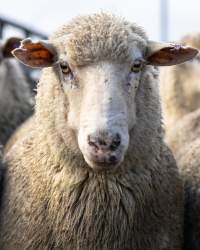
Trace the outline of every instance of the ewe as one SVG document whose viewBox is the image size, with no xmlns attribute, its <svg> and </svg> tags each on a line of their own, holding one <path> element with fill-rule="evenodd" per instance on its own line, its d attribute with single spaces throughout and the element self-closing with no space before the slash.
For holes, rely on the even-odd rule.
<svg viewBox="0 0 200 250">
<path fill-rule="evenodd" d="M 78 17 L 58 31 L 49 41 L 41 41 L 34 43 L 29 39 L 23 41 L 20 49 L 14 50 L 14 55 L 24 63 L 33 67 L 45 67 L 40 80 L 36 100 L 36 112 L 33 122 L 29 121 L 30 132 L 25 128 L 27 136 L 13 146 L 4 159 L 7 168 L 4 178 L 5 183 L 1 209 L 0 238 L 0 250 L 32 249 L 37 250 L 57 249 L 80 250 L 159 250 L 166 249 L 175 250 L 182 249 L 183 205 L 182 186 L 172 154 L 162 141 L 161 113 L 158 89 L 157 69 L 153 65 L 170 65 L 188 60 L 196 54 L 196 50 L 189 47 L 182 47 L 171 44 L 162 44 L 149 41 L 141 28 L 111 15 L 101 13 L 89 16 Z"/>
<path fill-rule="evenodd" d="M 166 140 L 172 149 L 178 164 L 181 174 L 184 178 L 185 184 L 185 243 L 184 249 L 191 250 L 200 250 L 200 193 L 200 159 L 199 161 L 200 153 L 200 58 L 199 53 L 192 61 L 176 66 L 167 69 L 163 69 L 161 76 L 161 94 L 163 102 L 164 117 L 166 130 Z M 185 36 L 181 41 L 181 43 L 191 45 L 200 49 L 200 34 L 199 34 Z"/>
<path fill-rule="evenodd" d="M 17 38 L 9 38 L 4 44 L 0 44 L 0 143 L 5 145 L 10 136 L 18 126 L 32 114 L 32 107 L 33 107 L 31 94 L 28 83 L 20 66 L 18 62 L 13 57 L 11 53 L 12 50 L 20 45 L 20 40 Z"/>
</svg>

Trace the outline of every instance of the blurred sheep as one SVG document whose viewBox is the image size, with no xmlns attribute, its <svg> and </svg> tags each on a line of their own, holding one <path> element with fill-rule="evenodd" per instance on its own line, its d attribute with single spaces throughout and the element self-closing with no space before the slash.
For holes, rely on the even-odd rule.
<svg viewBox="0 0 200 250">
<path fill-rule="evenodd" d="M 183 176 L 185 184 L 185 243 L 184 250 L 200 250 L 200 52 L 193 60 L 168 68 L 161 69 L 161 93 L 164 117 L 164 121 L 166 133 L 165 138 L 167 143 L 173 151 L 179 167 L 181 175 Z M 188 35 L 182 38 L 181 44 L 193 46 L 200 50 L 200 33 Z"/>
<path fill-rule="evenodd" d="M 21 39 L 17 38 L 12 38 L 0 43 L 0 143 L 4 146 L 11 135 L 19 125 L 25 121 L 33 112 L 33 99 L 27 78 L 26 78 L 22 69 L 16 59 L 12 57 L 11 51 L 19 46 Z"/>
</svg>

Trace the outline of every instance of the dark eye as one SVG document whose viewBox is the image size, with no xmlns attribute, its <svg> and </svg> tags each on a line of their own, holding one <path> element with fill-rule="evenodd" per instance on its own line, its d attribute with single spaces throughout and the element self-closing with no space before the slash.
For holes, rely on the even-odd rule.
<svg viewBox="0 0 200 250">
<path fill-rule="evenodd" d="M 143 61 L 138 59 L 139 60 L 135 60 L 135 61 L 131 68 L 131 72 L 138 73 L 140 70 L 141 72 L 141 70 L 143 66 Z"/>
<path fill-rule="evenodd" d="M 70 68 L 67 64 L 61 64 L 60 66 L 63 73 L 64 74 L 72 74 L 72 72 Z"/>
</svg>

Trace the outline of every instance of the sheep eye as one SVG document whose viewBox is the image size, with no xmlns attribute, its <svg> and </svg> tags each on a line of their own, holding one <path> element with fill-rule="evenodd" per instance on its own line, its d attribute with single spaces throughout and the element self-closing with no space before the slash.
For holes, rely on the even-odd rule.
<svg viewBox="0 0 200 250">
<path fill-rule="evenodd" d="M 138 60 L 135 61 L 131 68 L 131 72 L 138 73 L 140 70 L 141 72 L 141 70 L 143 66 L 143 61 L 138 59 Z"/>
<path fill-rule="evenodd" d="M 68 65 L 61 64 L 60 66 L 63 73 L 64 74 L 71 74 L 72 73 L 71 70 Z"/>
</svg>

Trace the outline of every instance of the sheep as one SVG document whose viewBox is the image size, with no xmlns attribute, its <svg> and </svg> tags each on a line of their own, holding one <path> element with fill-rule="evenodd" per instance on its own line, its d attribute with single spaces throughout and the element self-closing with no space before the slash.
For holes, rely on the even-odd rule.
<svg viewBox="0 0 200 250">
<path fill-rule="evenodd" d="M 12 57 L 11 51 L 15 48 L 20 45 L 20 39 L 13 37 L 4 42 L 5 43 L 1 42 L 0 47 L 0 141 L 2 145 L 5 145 L 9 138 L 16 128 L 32 114 L 33 108 L 33 102 L 30 90 L 28 83 L 20 66 L 16 59 Z"/>
<path fill-rule="evenodd" d="M 199 157 L 200 153 L 200 89 L 199 85 L 200 79 L 200 72 L 199 53 L 191 62 L 187 62 L 167 69 L 163 69 L 161 76 L 161 94 L 163 102 L 163 106 L 165 122 L 166 136 L 166 142 L 171 148 L 175 156 L 182 177 L 183 177 L 185 188 L 185 232 L 184 237 L 185 239 L 184 250 L 195 250 L 200 249 L 200 239 L 199 235 L 200 219 L 200 201 L 199 197 L 200 179 L 199 175 L 200 163 Z M 199 33 L 185 36 L 181 41 L 181 43 L 194 46 L 199 49 L 200 47 L 200 35 Z"/>
<path fill-rule="evenodd" d="M 0 250 L 16 250 L 20 249 L 39 250 L 55 249 L 108 250 L 125 249 L 129 250 L 182 249 L 183 207 L 183 197 L 182 182 L 179 176 L 173 155 L 163 141 L 158 84 L 158 71 L 156 65 L 170 65 L 188 60 L 197 54 L 196 49 L 170 44 L 165 44 L 149 41 L 143 29 L 116 16 L 105 13 L 77 17 L 57 31 L 48 41 L 34 41 L 25 38 L 19 49 L 14 50 L 13 54 L 22 62 L 30 66 L 44 68 L 38 85 L 35 113 L 25 128 L 26 134 L 3 156 L 6 170 L 4 178 L 4 189 L 0 214 Z"/>
</svg>

